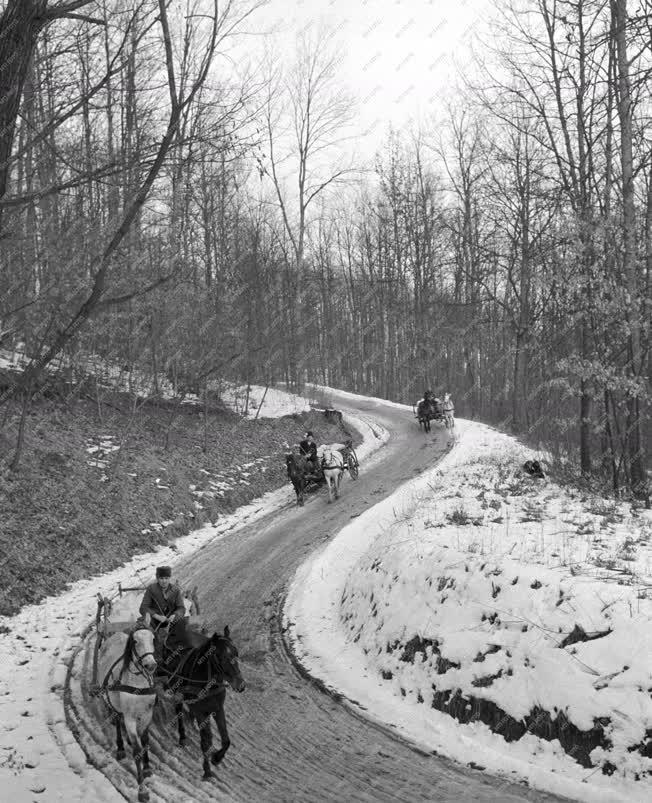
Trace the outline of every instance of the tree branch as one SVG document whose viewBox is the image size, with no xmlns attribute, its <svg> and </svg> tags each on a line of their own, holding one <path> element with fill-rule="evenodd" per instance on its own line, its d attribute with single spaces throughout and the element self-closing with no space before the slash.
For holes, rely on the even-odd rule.
<svg viewBox="0 0 652 803">
<path fill-rule="evenodd" d="M 139 288 L 130 293 L 119 296 L 115 296 L 104 300 L 98 303 L 96 309 L 101 310 L 111 306 L 116 306 L 136 298 L 147 294 L 158 287 L 166 283 L 172 279 L 176 272 L 173 272 L 156 280 L 145 287 Z"/>
<path fill-rule="evenodd" d="M 68 2 L 61 2 L 53 6 L 47 8 L 43 16 L 44 20 L 49 21 L 67 16 L 79 9 L 91 4 L 95 0 L 68 0 Z"/>
<path fill-rule="evenodd" d="M 91 179 L 98 179 L 113 175 L 127 168 L 112 164 L 108 164 L 80 174 L 74 178 L 64 182 L 44 188 L 39 189 L 23 195 L 0 199 L 0 209 L 10 207 L 20 206 L 31 202 L 40 200 L 67 189 L 71 189 Z"/>
<path fill-rule="evenodd" d="M 59 15 L 58 14 L 57 19 L 72 19 L 102 26 L 106 26 L 107 24 L 105 20 L 81 14 L 71 13 L 63 13 Z"/>
</svg>

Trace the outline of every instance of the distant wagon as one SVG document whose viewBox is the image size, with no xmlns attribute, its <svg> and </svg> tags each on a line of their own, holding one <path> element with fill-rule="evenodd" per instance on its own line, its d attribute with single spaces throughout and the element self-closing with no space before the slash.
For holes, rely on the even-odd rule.
<svg viewBox="0 0 652 803">
<path fill-rule="evenodd" d="M 425 394 L 423 399 L 413 405 L 413 411 L 420 428 L 422 427 L 426 433 L 430 432 L 431 427 L 429 422 L 434 421 L 445 423 L 445 419 L 442 401 L 429 392 Z"/>
<path fill-rule="evenodd" d="M 348 471 L 351 478 L 355 481 L 359 475 L 359 462 L 351 439 L 347 439 L 344 444 L 334 444 L 328 447 L 320 447 L 320 452 L 315 473 L 309 473 L 306 467 L 304 458 L 292 452 L 288 453 L 285 460 L 288 477 L 292 483 L 297 497 L 297 505 L 303 505 L 305 492 L 318 488 L 326 484 L 326 477 L 324 470 L 323 450 L 326 449 L 339 452 L 342 458 L 342 469 Z"/>
</svg>

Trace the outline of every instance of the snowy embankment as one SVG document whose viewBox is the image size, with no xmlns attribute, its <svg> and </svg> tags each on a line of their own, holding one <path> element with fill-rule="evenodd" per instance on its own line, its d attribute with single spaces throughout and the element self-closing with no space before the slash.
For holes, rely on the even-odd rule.
<svg viewBox="0 0 652 803">
<path fill-rule="evenodd" d="M 113 598 L 120 582 L 125 587 L 142 585 L 152 580 L 156 564 L 172 564 L 241 526 L 294 502 L 294 491 L 289 484 L 220 519 L 218 524 L 201 528 L 152 553 L 138 555 L 116 571 L 77 582 L 66 592 L 36 605 L 25 607 L 14 617 L 0 617 L 0 797 L 15 803 L 32 803 L 36 800 L 82 803 L 89 801 L 122 801 L 122 797 L 105 777 L 88 763 L 85 755 L 67 726 L 63 701 L 65 678 L 71 658 L 84 633 L 94 622 L 97 592 Z M 363 458 L 386 443 L 389 433 L 366 419 L 347 415 L 347 419 L 362 435 L 365 441 L 357 453 Z M 274 405 L 265 410 L 265 416 L 294 414 L 306 401 L 286 394 L 285 405 L 278 390 L 274 395 Z"/>
<path fill-rule="evenodd" d="M 180 385 L 176 387 L 167 375 L 161 374 L 155 377 L 150 373 L 133 366 L 118 366 L 93 353 L 79 352 L 72 358 L 62 352 L 46 369 L 46 373 L 65 376 L 66 371 L 70 371 L 70 378 L 78 382 L 88 375 L 93 376 L 99 387 L 105 387 L 118 392 L 128 392 L 142 397 L 157 396 L 170 399 L 182 395 L 184 404 L 198 404 L 201 400 L 197 394 L 189 392 Z M 218 393 L 225 406 L 242 415 L 272 418 L 310 411 L 310 399 L 295 394 L 291 394 L 279 389 L 257 385 L 243 385 L 223 380 L 208 380 L 207 390 Z M 24 343 L 19 343 L 15 349 L 0 349 L 0 370 L 20 372 L 31 362 L 25 352 Z"/>
<path fill-rule="evenodd" d="M 457 421 L 459 444 L 433 469 L 356 519 L 319 553 L 298 570 L 285 603 L 285 622 L 294 653 L 313 676 L 366 710 L 366 714 L 420 746 L 512 780 L 520 778 L 541 789 L 587 801 L 642 801 L 652 799 L 652 682 L 651 519 L 645 514 L 529 477 L 521 466 L 531 455 L 513 439 L 478 424 Z"/>
</svg>

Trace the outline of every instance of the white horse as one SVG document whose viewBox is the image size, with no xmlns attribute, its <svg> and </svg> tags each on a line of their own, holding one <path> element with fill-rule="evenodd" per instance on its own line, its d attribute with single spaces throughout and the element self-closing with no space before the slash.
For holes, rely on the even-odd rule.
<svg viewBox="0 0 652 803">
<path fill-rule="evenodd" d="M 446 393 L 443 402 L 443 410 L 445 425 L 447 430 L 453 430 L 455 425 L 454 418 L 454 405 L 450 395 L 450 393 Z"/>
<path fill-rule="evenodd" d="M 341 453 L 331 447 L 325 446 L 323 450 L 321 464 L 328 488 L 329 498 L 329 504 L 333 499 L 333 490 L 335 499 L 339 498 L 339 488 L 344 468 L 343 457 Z"/>
<path fill-rule="evenodd" d="M 149 734 L 156 698 L 153 674 L 157 665 L 154 656 L 154 636 L 152 630 L 144 624 L 137 624 L 128 634 L 121 632 L 111 635 L 102 645 L 98 660 L 99 676 L 106 701 L 112 710 L 116 726 L 117 759 L 122 760 L 125 754 L 121 723 L 123 723 L 136 765 L 138 788 L 138 801 L 146 802 L 150 799 L 148 790 L 144 786 L 144 779 L 151 776 L 148 751 Z"/>
</svg>

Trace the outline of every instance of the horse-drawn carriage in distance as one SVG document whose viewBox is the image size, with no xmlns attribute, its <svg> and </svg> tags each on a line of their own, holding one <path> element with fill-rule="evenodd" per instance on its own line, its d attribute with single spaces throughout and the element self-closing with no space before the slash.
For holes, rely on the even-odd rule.
<svg viewBox="0 0 652 803">
<path fill-rule="evenodd" d="M 164 717 L 164 723 L 176 720 L 180 746 L 186 743 L 184 715 L 189 714 L 198 727 L 202 751 L 203 780 L 215 778 L 210 765 L 219 765 L 230 745 L 224 709 L 227 685 L 237 692 L 243 692 L 246 686 L 238 665 L 238 652 L 231 639 L 228 626 L 220 633 L 210 634 L 207 622 L 200 614 L 196 589 L 183 592 L 185 616 L 174 621 L 163 632 L 155 632 L 156 623 L 140 617 L 140 605 L 146 586 L 123 587 L 120 583 L 117 593 L 110 597 L 97 594 L 96 638 L 92 667 L 91 697 L 102 697 L 105 710 L 115 725 L 117 760 L 126 758 L 123 730 L 132 749 L 136 768 L 139 801 L 148 801 L 150 795 L 144 781 L 152 775 L 149 764 L 149 730 L 157 702 L 173 704 L 175 712 L 174 718 Z M 215 719 L 222 743 L 219 749 L 212 748 L 211 718 Z"/>
<path fill-rule="evenodd" d="M 347 439 L 344 443 L 336 443 L 328 445 L 323 445 L 317 448 L 317 459 L 313 462 L 304 455 L 293 452 L 288 453 L 285 460 L 288 477 L 292 483 L 297 497 L 297 505 L 302 506 L 304 502 L 304 493 L 327 484 L 329 495 L 329 502 L 339 497 L 339 486 L 344 471 L 348 471 L 351 478 L 355 481 L 359 475 L 359 462 L 351 439 Z"/>
<path fill-rule="evenodd" d="M 430 432 L 431 427 L 429 422 L 434 421 L 444 423 L 447 429 L 452 429 L 454 425 L 454 409 L 450 394 L 446 393 L 443 399 L 436 396 L 430 391 L 426 391 L 421 399 L 413 405 L 413 412 L 419 424 L 420 429 L 422 426 L 426 433 Z"/>
</svg>

